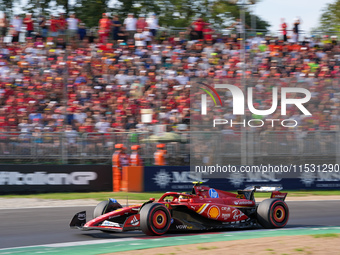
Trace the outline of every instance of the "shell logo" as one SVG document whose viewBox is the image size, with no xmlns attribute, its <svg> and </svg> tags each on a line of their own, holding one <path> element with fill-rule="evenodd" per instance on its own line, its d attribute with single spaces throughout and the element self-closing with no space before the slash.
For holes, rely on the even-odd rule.
<svg viewBox="0 0 340 255">
<path fill-rule="evenodd" d="M 213 219 L 215 219 L 219 217 L 220 213 L 220 211 L 218 207 L 217 206 L 214 206 L 210 207 L 210 208 L 208 212 L 208 216 Z"/>
</svg>

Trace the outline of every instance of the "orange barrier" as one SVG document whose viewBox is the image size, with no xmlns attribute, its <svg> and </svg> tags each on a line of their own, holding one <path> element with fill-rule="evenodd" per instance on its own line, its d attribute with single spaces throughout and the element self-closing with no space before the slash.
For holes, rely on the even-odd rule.
<svg viewBox="0 0 340 255">
<path fill-rule="evenodd" d="M 144 167 L 142 166 L 127 166 L 123 168 L 122 186 L 122 190 L 126 192 L 142 192 L 144 189 L 143 181 L 144 175 Z"/>
</svg>

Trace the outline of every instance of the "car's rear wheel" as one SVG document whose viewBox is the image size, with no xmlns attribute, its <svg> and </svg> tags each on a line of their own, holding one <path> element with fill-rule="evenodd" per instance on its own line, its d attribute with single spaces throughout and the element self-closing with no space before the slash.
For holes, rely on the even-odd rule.
<svg viewBox="0 0 340 255">
<path fill-rule="evenodd" d="M 150 203 L 152 204 L 147 204 L 141 209 L 140 214 L 140 225 L 141 229 L 145 234 L 150 235 L 161 235 L 165 234 L 168 230 L 170 226 L 171 222 L 171 216 L 169 211 L 163 204 L 157 203 Z"/>
<path fill-rule="evenodd" d="M 284 227 L 287 223 L 289 218 L 289 210 L 287 204 L 283 201 L 279 199 L 267 199 L 262 202 L 259 205 L 257 209 L 257 219 L 261 226 L 265 228 L 280 228 Z"/>
</svg>

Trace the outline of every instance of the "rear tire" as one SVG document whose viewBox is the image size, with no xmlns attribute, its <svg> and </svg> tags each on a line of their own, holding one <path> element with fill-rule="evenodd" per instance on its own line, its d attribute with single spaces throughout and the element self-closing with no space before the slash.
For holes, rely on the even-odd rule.
<svg viewBox="0 0 340 255">
<path fill-rule="evenodd" d="M 266 199 L 258 205 L 257 210 L 257 219 L 261 226 L 268 229 L 273 228 L 280 228 L 284 227 L 287 223 L 289 218 L 289 210 L 287 204 L 283 201 L 279 199 Z"/>
<path fill-rule="evenodd" d="M 161 235 L 165 234 L 168 230 L 170 226 L 171 222 L 171 216 L 169 211 L 163 204 L 157 203 L 151 203 L 144 206 L 143 206 L 140 212 L 140 226 L 142 231 L 147 235 Z"/>
</svg>

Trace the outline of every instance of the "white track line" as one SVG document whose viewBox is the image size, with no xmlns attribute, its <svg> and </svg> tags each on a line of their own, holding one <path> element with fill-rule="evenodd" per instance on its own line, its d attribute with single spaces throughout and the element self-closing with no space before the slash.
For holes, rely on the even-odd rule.
<svg viewBox="0 0 340 255">
<path fill-rule="evenodd" d="M 40 245 L 22 246 L 18 247 L 14 247 L 4 248 L 0 249 L 0 251 L 4 251 L 14 249 L 20 249 L 36 247 L 51 248 L 69 247 L 86 245 L 99 244 L 114 243 L 126 241 L 139 241 L 142 239 L 138 238 L 118 238 L 120 239 L 108 240 L 100 240 L 84 241 L 68 242 L 60 243 L 56 243 Z M 221 232 L 216 234 L 225 234 L 225 236 L 233 236 L 233 234 L 237 233 L 258 232 L 278 231 L 282 232 L 287 231 L 294 229 L 308 229 L 319 230 L 336 229 L 340 229 L 340 227 L 321 227 L 317 228 L 303 227 L 298 227 L 294 228 L 286 228 L 269 230 L 265 229 L 242 230 L 237 231 Z M 201 235 L 206 235 L 204 234 L 197 234 L 198 239 Z M 159 238 L 161 239 L 154 239 L 157 240 L 164 240 L 164 238 Z M 212 235 L 217 233 L 212 233 L 210 234 Z M 175 236 L 168 236 L 171 237 L 177 237 Z M 209 235 L 210 235 L 209 233 L 205 233 Z"/>
<path fill-rule="evenodd" d="M 56 243 L 39 245 L 23 246 L 6 248 L 0 249 L 0 251 L 3 251 L 11 249 L 19 249 L 37 247 L 53 248 L 62 247 L 68 247 L 86 245 L 98 244 L 113 243 L 125 241 L 135 241 L 140 239 L 134 238 L 118 238 L 120 239 L 108 240 L 100 240 L 84 241 L 68 242 L 60 243 Z"/>
</svg>

